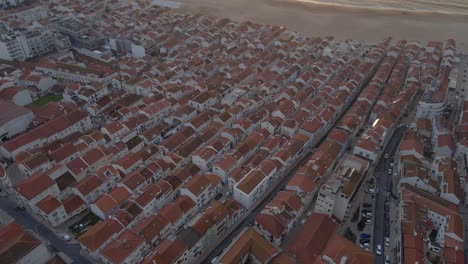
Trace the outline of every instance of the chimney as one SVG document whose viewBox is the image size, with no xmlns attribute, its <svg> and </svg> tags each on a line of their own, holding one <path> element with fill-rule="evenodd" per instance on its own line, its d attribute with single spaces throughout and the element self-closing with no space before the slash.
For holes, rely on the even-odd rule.
<svg viewBox="0 0 468 264">
<path fill-rule="evenodd" d="M 125 249 L 129 249 L 130 247 L 130 245 L 127 239 L 124 239 L 122 242 L 123 245 Z"/>
</svg>

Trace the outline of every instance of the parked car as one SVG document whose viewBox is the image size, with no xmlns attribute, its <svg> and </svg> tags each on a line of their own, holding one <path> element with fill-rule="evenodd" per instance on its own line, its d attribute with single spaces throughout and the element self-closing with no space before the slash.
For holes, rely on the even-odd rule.
<svg viewBox="0 0 468 264">
<path fill-rule="evenodd" d="M 372 188 L 368 188 L 364 191 L 367 193 L 371 193 L 372 194 L 376 191 Z"/>
<path fill-rule="evenodd" d="M 369 218 L 373 216 L 373 214 L 371 213 L 362 213 L 362 217 L 367 218 Z"/>
<path fill-rule="evenodd" d="M 222 195 L 223 194 L 219 193 L 215 196 L 215 200 L 219 200 L 222 196 Z"/>
<path fill-rule="evenodd" d="M 360 243 L 360 247 L 366 250 L 367 251 L 369 251 L 369 246 L 366 247 L 365 245 L 361 244 Z"/>
<path fill-rule="evenodd" d="M 386 160 L 389 156 L 387 152 L 384 156 L 384 157 Z"/>
<path fill-rule="evenodd" d="M 385 237 L 385 246 L 390 246 L 390 241 L 389 237 Z"/>
<path fill-rule="evenodd" d="M 369 225 L 372 224 L 372 220 L 370 219 L 366 219 L 365 224 Z"/>
<path fill-rule="evenodd" d="M 361 239 L 366 239 L 367 237 L 367 239 L 371 237 L 371 235 L 366 233 L 362 233 L 360 236 Z"/>
<path fill-rule="evenodd" d="M 377 255 L 381 255 L 382 253 L 382 247 L 379 243 L 376 248 L 376 253 Z"/>
<path fill-rule="evenodd" d="M 365 208 L 369 208 L 372 207 L 372 204 L 368 203 L 363 203 L 363 205 L 361 205 Z"/>
<path fill-rule="evenodd" d="M 392 169 L 389 169 L 388 172 L 389 175 L 392 175 Z"/>
<path fill-rule="evenodd" d="M 367 218 L 369 217 L 372 217 L 373 213 L 372 215 L 372 212 L 364 212 L 363 211 L 362 216 Z"/>
<path fill-rule="evenodd" d="M 360 243 L 362 244 L 365 243 L 369 243 L 370 241 L 371 240 L 367 238 L 365 239 L 360 239 Z"/>
<path fill-rule="evenodd" d="M 390 264 L 390 258 L 387 254 L 385 257 L 385 264 Z"/>
</svg>

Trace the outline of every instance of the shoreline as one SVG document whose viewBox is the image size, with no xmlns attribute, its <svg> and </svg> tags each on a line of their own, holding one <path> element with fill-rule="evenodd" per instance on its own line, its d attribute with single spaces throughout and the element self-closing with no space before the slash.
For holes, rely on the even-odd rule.
<svg viewBox="0 0 468 264">
<path fill-rule="evenodd" d="M 324 7 L 328 7 L 352 11 L 351 9 L 356 9 L 356 11 L 360 9 L 363 11 L 369 12 L 396 13 L 405 13 L 419 15 L 438 15 L 455 16 L 468 17 L 468 9 L 464 12 L 448 11 L 443 11 L 441 10 L 437 11 L 433 10 L 413 9 L 406 9 L 403 7 L 400 8 L 396 7 L 377 6 L 367 7 L 360 5 L 347 4 L 343 3 L 329 2 L 324 2 L 320 0 L 272 0 L 278 2 L 283 2 L 286 4 L 290 4 L 301 3 L 319 6 Z"/>
<path fill-rule="evenodd" d="M 444 14 L 430 12 L 414 13 L 410 11 L 376 10 L 372 9 L 315 4 L 293 0 L 177 0 L 184 5 L 178 11 L 184 13 L 210 15 L 222 18 L 226 18 L 239 22 L 250 21 L 254 23 L 278 25 L 311 37 L 321 37 L 332 36 L 339 40 L 351 39 L 356 41 L 363 40 L 369 42 L 379 41 L 387 37 L 391 37 L 395 40 L 402 39 L 420 41 L 445 41 L 451 38 L 456 39 L 458 51 L 468 54 L 468 35 L 466 31 L 468 23 L 468 15 Z"/>
<path fill-rule="evenodd" d="M 423 18 L 433 17 L 459 19 L 464 19 L 468 26 L 468 13 L 459 13 L 438 11 L 420 10 L 406 10 L 401 8 L 381 7 L 366 7 L 342 4 L 334 3 L 325 3 L 319 0 L 255 0 L 253 1 L 268 2 L 269 5 L 283 8 L 298 9 L 305 9 L 311 12 L 343 12 L 348 13 L 372 15 L 395 16 L 401 15 L 418 17 Z"/>
</svg>

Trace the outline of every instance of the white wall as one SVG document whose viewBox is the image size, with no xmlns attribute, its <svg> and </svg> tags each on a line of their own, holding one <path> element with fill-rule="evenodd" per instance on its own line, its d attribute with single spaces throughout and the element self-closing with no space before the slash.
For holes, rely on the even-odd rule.
<svg viewBox="0 0 468 264">
<path fill-rule="evenodd" d="M 30 112 L 26 114 L 18 117 L 19 118 L 14 119 L 0 127 L 0 129 L 4 130 L 4 131 L 8 132 L 8 136 L 11 137 L 25 131 L 34 118 L 34 113 Z"/>
<path fill-rule="evenodd" d="M 13 103 L 20 106 L 24 106 L 32 103 L 32 98 L 28 90 L 20 90 L 13 98 Z"/>
<path fill-rule="evenodd" d="M 15 263 L 20 264 L 43 263 L 45 263 L 52 258 L 52 256 L 47 249 L 45 245 L 46 244 L 41 243 L 41 244 L 28 253 L 28 254 L 18 261 Z"/>
<path fill-rule="evenodd" d="M 145 56 L 145 49 L 144 47 L 139 45 L 131 44 L 131 48 L 132 56 L 135 58 L 141 58 Z"/>
</svg>

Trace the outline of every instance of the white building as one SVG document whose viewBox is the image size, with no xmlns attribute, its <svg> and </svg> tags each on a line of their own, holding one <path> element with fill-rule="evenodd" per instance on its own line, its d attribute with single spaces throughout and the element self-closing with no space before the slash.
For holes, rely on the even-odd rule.
<svg viewBox="0 0 468 264">
<path fill-rule="evenodd" d="M 253 169 L 237 184 L 235 185 L 234 190 L 234 199 L 245 207 L 247 208 L 251 208 L 251 206 L 257 202 L 264 192 L 269 182 L 268 177 L 264 175 L 261 171 L 257 169 Z"/>
<path fill-rule="evenodd" d="M 17 6 L 21 5 L 24 1 L 25 0 L 0 0 L 0 7 L 5 8 Z"/>
<path fill-rule="evenodd" d="M 34 118 L 34 114 L 31 110 L 0 100 L 0 137 L 1 139 L 13 137 L 14 136 L 25 131 L 31 122 Z"/>
<path fill-rule="evenodd" d="M 18 61 L 22 61 L 52 51 L 55 47 L 53 34 L 48 29 L 37 27 L 18 30 L 14 30 L 6 27 L 4 24 L 0 24 L 0 58 L 11 61 L 17 60 Z"/>
<path fill-rule="evenodd" d="M 200 175 L 194 177 L 180 188 L 180 194 L 187 196 L 194 201 L 199 209 L 203 207 L 214 197 L 216 193 L 216 189 L 205 175 Z"/>
</svg>

